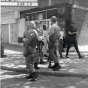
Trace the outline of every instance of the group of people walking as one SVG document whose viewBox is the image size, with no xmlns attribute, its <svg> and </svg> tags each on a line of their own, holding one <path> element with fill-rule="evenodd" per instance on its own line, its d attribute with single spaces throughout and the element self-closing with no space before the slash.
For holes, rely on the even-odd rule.
<svg viewBox="0 0 88 88">
<path fill-rule="evenodd" d="M 56 71 L 60 69 L 61 67 L 59 63 L 59 55 L 60 53 L 60 58 L 63 58 L 62 52 L 63 46 L 63 34 L 64 36 L 63 32 L 64 30 L 60 28 L 60 26 L 58 25 L 56 16 L 52 16 L 51 19 L 51 26 L 47 32 L 46 29 L 46 24 L 43 25 L 43 37 L 42 39 L 41 39 L 39 35 L 40 29 L 39 31 L 40 23 L 36 23 L 33 21 L 32 21 L 27 25 L 27 29 L 24 33 L 24 39 L 23 37 L 24 45 L 24 51 L 23 53 L 26 59 L 26 64 L 27 68 L 26 66 L 27 70 L 31 73 L 27 76 L 26 77 L 26 78 L 34 80 L 38 77 L 38 73 L 35 72 L 35 69 L 39 69 L 38 64 L 41 63 L 41 64 L 46 62 L 43 61 L 42 55 L 43 57 L 43 53 L 46 54 L 45 52 L 42 52 L 42 50 L 43 48 L 43 51 L 47 51 L 46 49 L 48 48 L 48 58 L 53 61 L 54 61 L 54 65 L 51 67 L 53 71 Z M 73 44 L 79 56 L 79 58 L 83 58 L 83 56 L 81 56 L 81 55 L 78 48 L 76 37 L 77 33 L 77 29 L 76 31 L 72 26 L 72 24 L 68 29 L 68 34 L 67 32 L 68 37 L 67 39 L 68 41 L 66 53 L 66 58 L 68 58 L 68 53 L 71 46 Z M 43 39 L 43 41 L 41 40 Z"/>
</svg>

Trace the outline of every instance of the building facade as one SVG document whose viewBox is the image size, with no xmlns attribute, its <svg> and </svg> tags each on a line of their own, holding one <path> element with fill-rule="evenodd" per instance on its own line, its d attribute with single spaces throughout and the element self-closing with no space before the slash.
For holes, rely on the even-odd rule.
<svg viewBox="0 0 88 88">
<path fill-rule="evenodd" d="M 2 41 L 6 43 L 16 44 L 20 44 L 18 41 L 18 37 L 23 37 L 23 33 L 26 27 L 26 20 L 30 20 L 30 17 L 26 16 L 28 18 L 26 19 L 25 20 L 24 15 L 21 15 L 20 17 L 20 11 L 16 10 L 8 12 L 4 12 L 2 13 L 1 11 L 1 29 Z M 87 24 L 88 21 L 84 18 L 87 16 L 88 12 L 88 0 L 37 0 L 38 6 L 39 8 L 43 8 L 45 7 L 54 5 L 64 3 L 69 3 L 73 5 L 72 14 L 72 20 L 76 25 L 79 32 L 80 34 L 81 32 L 81 31 L 84 27 L 83 28 L 85 22 Z M 29 10 L 32 9 L 30 5 L 28 8 L 23 6 L 23 5 L 25 4 L 21 3 L 18 5 L 22 5 L 22 7 L 20 8 L 24 7 L 25 9 L 21 9 L 22 12 L 22 10 L 27 10 L 29 8 L 30 8 Z M 40 12 L 38 19 L 39 20 L 43 19 L 42 18 L 42 14 Z M 35 20 L 35 16 L 36 17 L 33 13 L 32 16 L 33 16 L 32 20 Z M 37 8 L 37 6 L 32 7 L 35 8 Z M 2 8 L 1 9 L 2 11 Z M 84 40 L 84 37 L 83 38 Z"/>
<path fill-rule="evenodd" d="M 1 5 L 1 34 L 2 42 L 7 43 L 15 44 L 19 44 L 18 41 L 18 37 L 22 37 L 23 35 L 23 33 L 25 29 L 25 19 L 20 19 L 20 11 L 23 10 L 35 8 L 39 5 L 38 4 L 36 0 L 30 0 L 30 2 L 26 0 L 26 3 L 25 1 L 23 2 L 20 0 L 13 0 L 15 1 L 11 0 L 2 0 Z"/>
</svg>

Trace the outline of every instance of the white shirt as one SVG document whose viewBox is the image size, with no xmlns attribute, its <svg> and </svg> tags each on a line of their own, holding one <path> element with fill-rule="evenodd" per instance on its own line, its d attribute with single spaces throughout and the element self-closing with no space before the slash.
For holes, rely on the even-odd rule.
<svg viewBox="0 0 88 88">
<path fill-rule="evenodd" d="M 61 34 L 60 39 L 64 40 L 63 39 L 64 35 L 64 31 L 60 31 L 60 36 Z"/>
</svg>

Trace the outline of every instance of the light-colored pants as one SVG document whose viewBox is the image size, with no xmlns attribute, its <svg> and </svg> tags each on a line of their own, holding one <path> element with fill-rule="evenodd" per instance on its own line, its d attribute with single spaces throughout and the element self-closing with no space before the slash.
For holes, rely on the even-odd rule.
<svg viewBox="0 0 88 88">
<path fill-rule="evenodd" d="M 39 54 L 39 50 L 36 50 L 34 58 L 34 62 L 37 63 L 41 62 L 40 61 Z"/>
<path fill-rule="evenodd" d="M 49 58 L 55 62 L 56 63 L 58 63 L 58 58 L 56 49 L 53 47 L 49 49 Z"/>
<path fill-rule="evenodd" d="M 35 57 L 34 59 L 36 50 L 34 48 L 34 52 L 30 54 L 29 52 L 29 55 L 25 57 L 26 59 L 26 64 L 27 68 L 29 71 L 31 73 L 35 71 L 34 66 Z"/>
<path fill-rule="evenodd" d="M 43 52 L 43 54 L 48 54 L 46 52 L 48 48 L 48 45 L 46 40 L 42 41 L 44 42 L 44 45 L 42 50 Z"/>
</svg>

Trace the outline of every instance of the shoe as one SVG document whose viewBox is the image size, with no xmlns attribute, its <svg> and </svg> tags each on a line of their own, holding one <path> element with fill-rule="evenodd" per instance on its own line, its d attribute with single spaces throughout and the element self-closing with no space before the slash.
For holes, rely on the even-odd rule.
<svg viewBox="0 0 88 88">
<path fill-rule="evenodd" d="M 1 58 L 3 58 L 7 57 L 7 55 L 1 55 Z"/>
<path fill-rule="evenodd" d="M 35 69 L 39 69 L 38 64 L 39 63 L 34 63 L 34 67 Z"/>
<path fill-rule="evenodd" d="M 48 57 L 48 55 L 44 54 L 44 57 Z"/>
<path fill-rule="evenodd" d="M 69 58 L 67 55 L 66 58 Z"/>
<path fill-rule="evenodd" d="M 51 67 L 52 69 L 56 67 L 56 63 Z"/>
<path fill-rule="evenodd" d="M 31 81 L 35 81 L 36 79 L 39 75 L 39 74 L 35 72 L 31 74 L 34 76 L 31 78 Z"/>
<path fill-rule="evenodd" d="M 32 72 L 31 74 L 25 77 L 27 79 L 31 79 L 33 76 Z"/>
<path fill-rule="evenodd" d="M 58 64 L 60 63 L 55 63 L 55 65 L 53 67 L 53 71 L 56 71 L 60 69 L 62 67 Z"/>
<path fill-rule="evenodd" d="M 43 61 L 41 61 L 40 64 L 45 64 L 45 62 Z"/>
<path fill-rule="evenodd" d="M 83 56 L 79 56 L 79 58 L 85 58 Z"/>
<path fill-rule="evenodd" d="M 60 58 L 65 58 L 62 56 L 60 56 Z"/>
<path fill-rule="evenodd" d="M 53 67 L 53 71 L 57 71 L 61 69 L 61 66 L 59 65 L 58 67 L 57 65 L 54 69 Z"/>
</svg>

